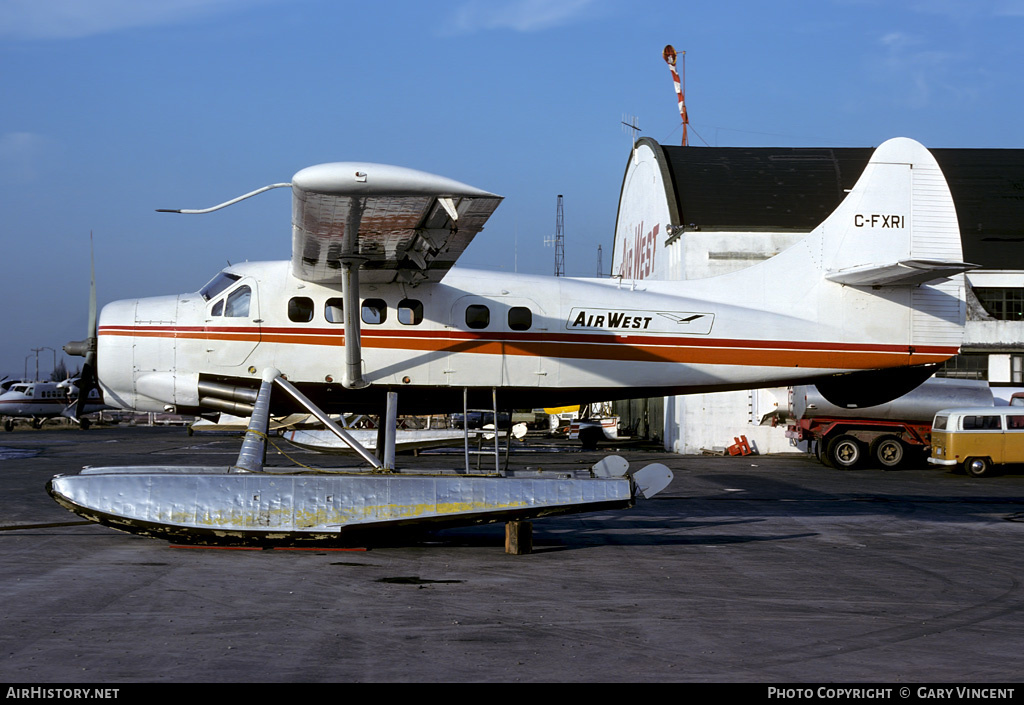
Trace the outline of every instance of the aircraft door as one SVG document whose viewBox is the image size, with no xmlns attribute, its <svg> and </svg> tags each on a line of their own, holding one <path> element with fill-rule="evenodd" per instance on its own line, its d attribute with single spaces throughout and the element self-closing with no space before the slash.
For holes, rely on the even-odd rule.
<svg viewBox="0 0 1024 705">
<path fill-rule="evenodd" d="M 205 311 L 204 331 L 206 344 L 205 349 L 208 363 L 215 367 L 233 367 L 243 365 L 261 340 L 261 328 L 260 305 L 256 281 L 247 277 L 241 279 L 229 290 L 207 303 Z"/>
<path fill-rule="evenodd" d="M 465 296 L 458 299 L 451 308 L 448 326 L 449 335 L 448 354 L 439 360 L 448 386 L 536 387 L 554 383 L 557 372 L 557 361 L 551 354 L 551 343 L 544 341 L 550 327 L 542 309 L 534 301 L 520 297 L 495 297 Z"/>
</svg>

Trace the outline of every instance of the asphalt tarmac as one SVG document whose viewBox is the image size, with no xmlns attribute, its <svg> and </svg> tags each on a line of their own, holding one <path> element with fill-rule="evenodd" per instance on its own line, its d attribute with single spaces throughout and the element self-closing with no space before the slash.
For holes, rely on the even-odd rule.
<svg viewBox="0 0 1024 705">
<path fill-rule="evenodd" d="M 535 520 L 533 554 L 506 555 L 503 525 L 450 530 L 411 543 L 362 551 L 257 551 L 181 548 L 81 521 L 51 500 L 43 486 L 52 475 L 90 465 L 147 464 L 231 464 L 241 443 L 235 436 L 187 436 L 181 428 L 98 428 L 89 431 L 19 429 L 0 438 L 0 682 L 22 684 L 336 682 L 703 682 L 731 683 L 1010 684 L 1024 680 L 1024 592 L 1020 567 L 1024 536 L 1024 470 L 978 480 L 927 467 L 890 471 L 828 469 L 801 455 L 722 457 L 677 456 L 638 446 L 584 453 L 570 446 L 535 445 L 511 454 L 512 467 L 580 468 L 616 451 L 635 466 L 658 460 L 676 473 L 667 491 L 630 509 Z M 461 455 L 401 456 L 409 464 L 460 464 Z M 345 460 L 284 447 L 301 463 L 344 464 Z M 268 464 L 288 465 L 290 460 L 272 451 Z"/>
</svg>

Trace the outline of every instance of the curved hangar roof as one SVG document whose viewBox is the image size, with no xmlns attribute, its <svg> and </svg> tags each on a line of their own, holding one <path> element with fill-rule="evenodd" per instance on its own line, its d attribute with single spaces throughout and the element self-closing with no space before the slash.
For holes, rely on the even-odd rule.
<svg viewBox="0 0 1024 705">
<path fill-rule="evenodd" d="M 671 184 L 669 209 L 687 229 L 735 231 L 811 231 L 838 206 L 846 189 L 852 188 L 873 153 L 873 148 L 731 148 L 666 146 L 644 137 L 637 144 L 645 144 L 655 152 L 666 184 Z M 956 207 L 961 233 L 964 259 L 988 269 L 1024 269 L 1024 153 L 1024 149 L 939 149 L 931 149 L 947 180 Z"/>
</svg>

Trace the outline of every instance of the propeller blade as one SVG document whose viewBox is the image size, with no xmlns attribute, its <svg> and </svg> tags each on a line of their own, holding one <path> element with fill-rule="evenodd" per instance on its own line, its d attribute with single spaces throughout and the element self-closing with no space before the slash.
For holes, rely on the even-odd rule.
<svg viewBox="0 0 1024 705">
<path fill-rule="evenodd" d="M 97 310 L 93 240 L 92 232 L 90 232 L 90 288 L 89 313 L 87 337 L 95 341 L 97 334 Z M 90 346 L 93 357 L 93 363 L 95 363 L 95 342 Z M 89 362 L 87 354 L 87 363 Z"/>
<path fill-rule="evenodd" d="M 79 395 L 75 406 L 74 419 L 78 422 L 85 412 L 85 408 L 91 391 L 97 386 L 97 375 L 96 371 L 97 359 L 97 311 L 95 277 L 94 252 L 92 232 L 90 232 L 90 286 L 88 327 L 86 340 L 71 342 L 64 346 L 64 350 L 67 354 L 81 356 L 85 359 L 78 385 Z"/>
<path fill-rule="evenodd" d="M 91 363 L 87 360 L 84 364 L 78 386 L 79 393 L 75 408 L 74 420 L 80 421 L 85 413 L 86 406 L 90 392 L 96 385 L 96 378 L 95 371 Z M 92 356 L 95 357 L 94 351 Z"/>
</svg>

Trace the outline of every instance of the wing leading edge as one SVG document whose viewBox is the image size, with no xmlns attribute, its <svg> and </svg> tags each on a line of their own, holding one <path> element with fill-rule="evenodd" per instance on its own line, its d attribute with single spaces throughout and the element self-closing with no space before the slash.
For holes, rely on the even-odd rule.
<svg viewBox="0 0 1024 705">
<path fill-rule="evenodd" d="M 368 163 L 340 162 L 313 166 L 299 171 L 292 180 L 293 220 L 292 273 L 302 280 L 320 283 L 342 283 L 342 260 L 355 260 L 361 264 L 361 277 L 364 282 L 389 282 L 398 280 L 414 283 L 440 280 L 466 248 L 501 202 L 502 197 L 444 177 L 401 167 Z"/>
</svg>

